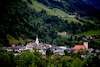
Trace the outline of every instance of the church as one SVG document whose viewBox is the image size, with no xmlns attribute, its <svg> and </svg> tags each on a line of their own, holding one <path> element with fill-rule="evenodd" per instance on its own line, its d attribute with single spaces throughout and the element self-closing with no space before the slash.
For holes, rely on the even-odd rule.
<svg viewBox="0 0 100 67">
<path fill-rule="evenodd" d="M 39 47 L 39 43 L 38 36 L 36 36 L 36 41 L 33 43 L 28 43 L 26 46 L 26 50 L 31 50 L 32 52 L 33 48 L 34 47 L 40 48 Z"/>
<path fill-rule="evenodd" d="M 75 45 L 73 48 L 75 52 L 78 52 L 79 49 L 88 50 L 88 43 L 86 39 L 83 43 L 83 45 Z"/>
</svg>

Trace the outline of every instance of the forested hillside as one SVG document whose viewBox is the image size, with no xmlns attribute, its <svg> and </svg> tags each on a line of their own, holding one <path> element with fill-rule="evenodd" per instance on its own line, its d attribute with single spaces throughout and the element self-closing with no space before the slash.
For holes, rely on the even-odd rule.
<svg viewBox="0 0 100 67">
<path fill-rule="evenodd" d="M 0 31 L 1 31 L 0 36 L 1 40 L 0 40 L 2 44 L 7 43 L 5 40 L 7 37 L 6 35 L 10 34 L 12 36 L 18 39 L 18 37 L 26 38 L 30 38 L 35 39 L 36 34 L 40 35 L 39 36 L 39 38 L 44 38 L 49 37 L 54 38 L 54 36 L 58 30 L 62 29 L 63 24 L 66 25 L 66 23 L 62 20 L 57 17 L 53 16 L 51 16 L 47 15 L 45 11 L 43 9 L 41 12 L 37 12 L 33 9 L 32 9 L 29 7 L 28 7 L 26 3 L 22 1 L 16 1 L 18 2 L 14 2 L 8 3 L 4 5 L 3 6 L 1 14 Z M 59 29 L 56 28 L 60 27 L 59 28 Z M 3 5 L 5 2 L 4 0 L 4 2 Z"/>
<path fill-rule="evenodd" d="M 0 43 L 4 45 L 5 46 L 7 46 L 9 44 L 8 35 L 10 35 L 16 39 L 20 39 L 18 38 L 20 37 L 24 39 L 26 38 L 35 39 L 36 35 L 37 34 L 38 34 L 41 41 L 46 42 L 52 43 L 53 41 L 57 36 L 57 32 L 67 31 L 67 32 L 75 34 L 82 32 L 84 32 L 91 29 L 99 29 L 99 25 L 98 26 L 89 22 L 88 22 L 81 20 L 84 24 L 82 25 L 79 23 L 73 23 L 75 22 L 68 23 L 68 21 L 66 20 L 64 20 L 56 16 L 52 15 L 48 15 L 46 11 L 44 10 L 43 10 L 39 12 L 37 11 L 33 8 L 28 5 L 29 3 L 32 7 L 33 3 L 31 2 L 37 2 L 33 0 L 8 0 L 10 1 L 6 0 L 2 0 L 2 2 L 0 2 Z M 75 7 L 79 7 L 76 5 L 76 6 L 74 5 L 78 2 L 76 1 L 71 0 L 73 1 L 71 1 L 67 0 L 70 2 L 76 3 L 72 6 L 74 7 L 66 7 L 68 4 L 66 0 L 63 2 L 59 2 L 50 0 L 50 2 L 49 4 L 49 0 L 48 1 L 46 0 L 36 0 L 44 4 L 50 8 L 50 9 L 54 8 L 58 8 L 65 11 L 66 12 L 71 12 L 69 13 L 73 12 L 72 13 L 77 9 L 79 10 L 79 9 Z M 79 14 L 84 15 L 82 14 L 86 14 L 90 15 L 88 13 L 84 13 L 84 12 L 83 13 L 78 11 Z M 83 8 L 83 12 L 84 11 L 87 12 L 85 8 L 85 11 Z M 81 6 L 80 9 L 82 9 Z M 100 24 L 98 22 L 96 23 Z M 92 11 L 92 8 L 91 9 Z M 94 12 L 94 9 L 93 10 Z"/>
<path fill-rule="evenodd" d="M 100 14 L 100 10 L 96 9 L 89 5 L 88 5 L 81 0 L 59 0 L 61 1 L 55 0 L 37 0 L 37 1 L 42 3 L 47 6 L 51 8 L 58 8 L 66 12 L 72 13 L 76 12 L 81 16 L 86 16 L 90 17 L 93 16 L 99 18 Z"/>
</svg>

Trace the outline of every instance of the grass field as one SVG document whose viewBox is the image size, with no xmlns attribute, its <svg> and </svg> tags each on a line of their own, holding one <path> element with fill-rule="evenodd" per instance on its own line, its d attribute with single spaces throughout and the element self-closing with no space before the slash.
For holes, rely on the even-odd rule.
<svg viewBox="0 0 100 67">
<path fill-rule="evenodd" d="M 83 33 L 77 34 L 80 36 L 84 35 L 87 36 L 98 35 L 100 35 L 100 30 L 91 30 Z"/>
<path fill-rule="evenodd" d="M 67 39 L 71 38 L 71 35 L 61 35 L 61 38 L 66 39 Z M 76 39 L 74 38 L 76 37 L 72 36 L 72 39 Z"/>
<path fill-rule="evenodd" d="M 9 44 L 17 44 L 22 43 L 20 44 L 25 44 L 25 41 L 30 42 L 28 41 L 34 42 L 34 40 L 27 38 L 29 39 L 22 39 L 20 36 L 19 40 L 16 39 L 9 35 L 8 36 Z"/>
</svg>

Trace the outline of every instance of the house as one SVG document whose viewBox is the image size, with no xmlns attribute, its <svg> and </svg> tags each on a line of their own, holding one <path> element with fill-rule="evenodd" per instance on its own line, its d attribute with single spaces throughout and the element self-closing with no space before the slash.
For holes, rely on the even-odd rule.
<svg viewBox="0 0 100 67">
<path fill-rule="evenodd" d="M 51 44 L 47 44 L 45 43 L 41 45 L 40 48 L 41 49 L 45 50 L 46 52 L 47 49 L 52 47 L 52 45 Z"/>
<path fill-rule="evenodd" d="M 30 43 L 26 45 L 26 50 L 33 50 L 33 46 L 32 43 Z"/>
<path fill-rule="evenodd" d="M 89 37 L 85 37 L 89 40 L 91 39 L 92 40 L 97 38 L 92 36 L 91 36 L 87 36 Z"/>
<path fill-rule="evenodd" d="M 58 32 L 57 35 L 68 35 L 68 33 L 64 31 L 62 32 Z"/>
<path fill-rule="evenodd" d="M 59 14 L 55 14 L 55 16 L 64 18 L 64 16 Z"/>
<path fill-rule="evenodd" d="M 59 48 L 65 50 L 67 48 L 64 46 L 59 46 Z"/>
<path fill-rule="evenodd" d="M 55 45 L 54 45 L 49 49 L 52 51 L 60 49 L 59 46 Z"/>
<path fill-rule="evenodd" d="M 15 47 L 16 45 L 17 44 L 12 44 L 12 47 Z"/>
<path fill-rule="evenodd" d="M 89 55 L 81 55 L 81 58 L 85 58 L 89 57 Z"/>
<path fill-rule="evenodd" d="M 68 48 L 66 49 L 69 54 L 72 50 L 73 52 L 76 51 L 72 48 Z"/>
<path fill-rule="evenodd" d="M 52 53 L 63 55 L 65 55 L 64 50 L 57 49 L 59 50 L 56 50 Z"/>
<path fill-rule="evenodd" d="M 42 58 L 46 60 L 47 59 L 46 56 L 46 52 L 42 51 L 41 50 L 42 54 Z"/>
<path fill-rule="evenodd" d="M 88 49 L 89 53 L 92 53 L 94 49 L 92 48 L 90 48 Z"/>
<path fill-rule="evenodd" d="M 15 56 L 20 55 L 19 53 L 14 53 Z"/>
<path fill-rule="evenodd" d="M 26 46 L 26 50 L 29 50 L 33 51 L 33 47 L 37 47 L 35 48 L 39 49 L 39 43 L 38 36 L 36 36 L 36 41 L 32 43 L 28 43 Z"/>
<path fill-rule="evenodd" d="M 47 60 L 46 55 L 42 55 L 42 58 L 46 60 L 46 58 Z"/>
<path fill-rule="evenodd" d="M 96 39 L 100 39 L 100 35 L 96 35 L 95 37 Z"/>
<path fill-rule="evenodd" d="M 88 53 L 85 55 L 81 55 L 81 58 L 88 58 L 86 57 L 92 58 L 98 55 L 95 54 L 97 53 Z M 99 57 L 98 56 L 98 58 L 99 58 Z"/>
<path fill-rule="evenodd" d="M 10 47 L 7 47 L 7 51 L 12 51 L 14 50 Z"/>
<path fill-rule="evenodd" d="M 77 14 L 77 12 L 74 13 Z"/>
<path fill-rule="evenodd" d="M 50 49 L 52 46 L 51 44 L 47 44 L 47 45 Z"/>
<path fill-rule="evenodd" d="M 26 49 L 26 46 L 22 45 L 19 45 L 19 52 L 21 52 Z"/>
<path fill-rule="evenodd" d="M 95 49 L 95 52 L 100 52 L 100 49 Z"/>
<path fill-rule="evenodd" d="M 75 45 L 73 49 L 75 50 L 76 53 L 79 49 L 88 50 L 88 42 L 83 42 L 83 45 Z"/>
<path fill-rule="evenodd" d="M 15 51 L 18 51 L 19 53 L 19 46 L 15 46 L 17 47 L 13 47 L 14 52 Z"/>
<path fill-rule="evenodd" d="M 53 45 L 50 49 L 51 51 L 60 50 L 65 50 L 68 49 L 64 46 L 61 46 Z"/>
<path fill-rule="evenodd" d="M 43 53 L 45 51 L 43 50 L 39 50 L 40 53 Z"/>
</svg>

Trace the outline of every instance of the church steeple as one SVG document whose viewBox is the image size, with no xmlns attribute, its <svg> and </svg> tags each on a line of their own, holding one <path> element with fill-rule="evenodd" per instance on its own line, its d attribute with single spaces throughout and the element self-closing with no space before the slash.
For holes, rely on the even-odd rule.
<svg viewBox="0 0 100 67">
<path fill-rule="evenodd" d="M 39 45 L 38 34 L 36 37 L 36 41 L 35 42 L 38 47 Z"/>
</svg>

